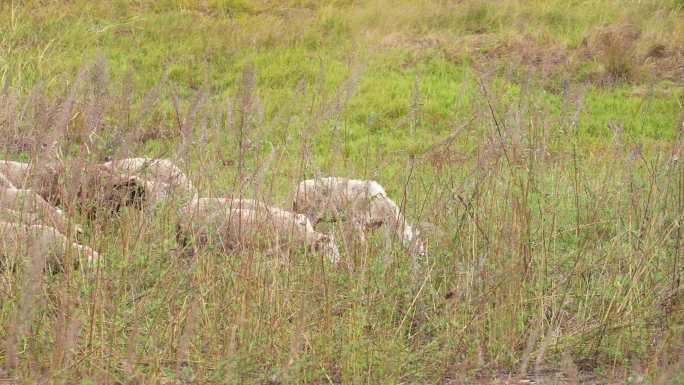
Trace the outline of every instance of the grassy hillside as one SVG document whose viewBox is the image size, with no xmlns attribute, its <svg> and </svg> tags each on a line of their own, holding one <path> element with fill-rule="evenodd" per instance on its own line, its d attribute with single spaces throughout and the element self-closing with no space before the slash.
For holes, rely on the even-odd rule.
<svg viewBox="0 0 684 385">
<path fill-rule="evenodd" d="M 674 1 L 638 1 L 625 6 L 623 1 L 577 2 L 556 1 L 372 2 L 335 2 L 324 6 L 318 2 L 249 2 L 211 1 L 125 2 L 113 7 L 110 2 L 72 1 L 3 3 L 0 50 L 2 78 L 11 77 L 11 83 L 25 89 L 43 81 L 48 88 L 62 89 L 74 76 L 78 68 L 98 54 L 106 58 L 108 78 L 123 79 L 130 71 L 136 86 L 151 87 L 164 75 L 179 88 L 179 95 L 187 98 L 206 81 L 212 98 L 221 99 L 235 89 L 236 80 L 246 63 L 253 63 L 261 98 L 269 101 L 267 115 L 291 95 L 300 80 L 314 82 L 323 72 L 327 91 L 348 74 L 350 59 L 364 65 L 358 91 L 351 98 L 352 108 L 345 112 L 344 120 L 360 129 L 372 115 L 380 127 L 395 127 L 410 107 L 411 90 L 418 76 L 421 111 L 431 118 L 419 119 L 417 131 L 427 138 L 447 132 L 455 96 L 462 92 L 467 98 L 477 86 L 463 79 L 493 72 L 507 92 L 516 93 L 521 83 L 531 77 L 547 102 L 559 106 L 563 84 L 581 85 L 595 102 L 589 103 L 580 128 L 593 137 L 610 136 L 605 124 L 609 118 L 618 118 L 630 134 L 652 138 L 672 138 L 679 81 L 678 66 L 684 31 L 680 8 Z"/>
<path fill-rule="evenodd" d="M 672 0 L 614 1 L 431 0 L 411 1 L 184 1 L 0 1 L 0 151 L 6 159 L 99 162 L 109 157 L 142 156 L 171 157 L 206 196 L 247 195 L 289 208 L 296 182 L 317 175 L 338 175 L 378 180 L 429 242 L 429 256 L 415 260 L 381 230 L 374 232 L 368 245 L 359 244 L 336 223 L 323 228 L 336 234 L 345 263 L 333 267 L 319 256 L 301 252 L 282 265 L 263 255 L 207 249 L 191 260 L 181 258 L 174 234 L 179 202 L 172 201 L 148 211 L 125 210 L 116 216 L 83 217 L 70 201 L 62 207 L 87 229 L 83 240 L 107 257 L 94 274 L 77 271 L 41 276 L 3 270 L 0 280 L 1 379 L 23 383 L 264 383 L 370 383 L 423 384 L 500 383 L 509 378 L 533 377 L 540 383 L 683 383 L 684 305 L 681 220 L 684 212 L 684 173 L 681 143 L 684 49 L 684 2 Z"/>
</svg>

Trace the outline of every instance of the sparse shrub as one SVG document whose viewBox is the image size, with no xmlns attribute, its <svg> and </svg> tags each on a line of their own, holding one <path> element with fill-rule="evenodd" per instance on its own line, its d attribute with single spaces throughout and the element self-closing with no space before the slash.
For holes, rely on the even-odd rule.
<svg viewBox="0 0 684 385">
<path fill-rule="evenodd" d="M 601 61 L 604 67 L 606 74 L 610 80 L 614 82 L 635 80 L 639 75 L 639 65 L 634 45 L 630 42 L 627 42 L 616 37 L 612 37 L 608 39 L 601 55 Z"/>
<path fill-rule="evenodd" d="M 611 26 L 599 28 L 594 31 L 592 35 L 584 38 L 581 47 L 588 57 L 595 57 L 602 67 L 603 75 L 602 81 L 612 83 L 638 80 L 641 74 L 641 64 L 636 51 L 636 44 L 641 34 L 640 30 L 634 25 L 611 25 Z"/>
</svg>

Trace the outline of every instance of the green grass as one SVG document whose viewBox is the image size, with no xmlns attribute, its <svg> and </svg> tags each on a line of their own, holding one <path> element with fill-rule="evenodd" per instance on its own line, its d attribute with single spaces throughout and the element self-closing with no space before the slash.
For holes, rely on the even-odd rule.
<svg viewBox="0 0 684 385">
<path fill-rule="evenodd" d="M 545 2 L 538 4 L 521 4 L 512 0 L 495 5 L 484 2 L 470 1 L 460 5 L 420 3 L 390 7 L 379 1 L 366 4 L 344 3 L 322 7 L 310 3 L 303 7 L 298 3 L 273 5 L 224 2 L 170 2 L 155 4 L 131 2 L 114 9 L 101 2 L 77 2 L 64 3 L 59 7 L 4 4 L 0 48 L 3 59 L 0 69 L 17 86 L 30 87 L 40 80 L 57 89 L 98 52 L 106 57 L 108 77 L 119 80 L 131 70 L 138 85 L 151 88 L 164 73 L 177 85 L 181 96 L 188 97 L 191 89 L 199 88 L 207 75 L 212 94 L 221 99 L 234 88 L 236 78 L 246 63 L 253 63 L 263 98 L 273 102 L 268 106 L 277 106 L 301 79 L 312 81 L 324 66 L 328 90 L 345 75 L 345 61 L 353 54 L 368 62 L 361 89 L 351 103 L 364 109 L 350 118 L 356 122 L 368 113 L 375 113 L 383 126 L 394 126 L 406 106 L 416 74 L 421 74 L 421 89 L 427 111 L 431 116 L 447 114 L 464 72 L 468 71 L 470 58 L 452 61 L 453 53 L 464 54 L 461 39 L 484 31 L 504 42 L 520 34 L 524 25 L 527 35 L 538 41 L 576 46 L 603 25 L 632 23 L 641 30 L 643 50 L 652 42 L 662 43 L 675 51 L 684 27 L 673 6 L 666 2 L 648 1 L 621 8 L 619 2 L 605 1 L 587 13 L 588 3 Z M 627 122 L 637 114 L 648 113 L 638 100 L 616 96 L 614 92 L 597 92 L 585 125 L 592 137 L 605 125 L 604 115 L 623 116 Z M 418 38 L 435 33 L 442 38 L 436 47 L 416 52 L 410 41 L 396 43 L 396 48 L 378 49 L 378 42 L 392 34 Z M 652 138 L 669 138 L 668 133 L 650 127 L 671 127 L 676 114 L 672 113 L 668 119 L 659 116 L 634 133 Z M 655 78 L 656 85 L 672 95 L 645 103 L 654 110 L 669 110 L 677 98 L 676 86 Z M 562 82 L 574 80 L 572 65 L 557 68 L 547 87 L 558 90 Z M 505 73 L 508 61 L 495 59 L 489 66 Z M 641 81 L 620 87 L 626 94 Z M 434 130 L 443 133 L 443 124 L 437 124 Z M 469 27 L 470 23 L 487 27 Z M 651 20 L 658 16 L 658 24 Z"/>
<path fill-rule="evenodd" d="M 289 265 L 280 266 L 261 255 L 228 253 L 209 249 L 190 261 L 177 258 L 175 236 L 177 205 L 170 203 L 144 214 L 134 210 L 90 220 L 71 212 L 87 229 L 83 240 L 107 257 L 95 278 L 76 272 L 37 279 L 3 271 L 0 339 L 8 341 L 13 318 L 21 313 L 22 284 L 41 282 L 34 314 L 20 340 L 19 366 L 0 375 L 31 383 L 47 377 L 53 383 L 162 383 L 178 376 L 186 383 L 448 383 L 446 379 L 507 378 L 510 373 L 550 371 L 540 382 L 552 384 L 557 371 L 571 382 L 573 369 L 598 375 L 600 382 L 624 383 L 630 374 L 644 374 L 648 384 L 678 383 L 683 338 L 681 272 L 682 165 L 670 160 L 682 105 L 676 54 L 684 39 L 681 5 L 673 1 L 398 1 L 271 2 L 166 0 L 166 1 L 79 1 L 0 3 L 0 80 L 9 84 L 0 106 L 1 152 L 8 158 L 27 160 L 50 154 L 17 148 L 13 140 L 26 136 L 40 139 L 55 130 L 53 116 L 71 90 L 76 95 L 61 156 L 101 159 L 123 149 L 118 140 L 129 131 L 145 133 L 125 149 L 131 154 L 174 158 L 205 195 L 251 194 L 288 208 L 295 183 L 318 172 L 379 180 L 413 223 L 427 222 L 430 253 L 413 272 L 409 255 L 396 244 L 386 245 L 382 231 L 374 232 L 367 250 L 356 244 L 333 225 L 349 267 L 334 268 L 314 254 L 296 254 Z M 191 122 L 191 136 L 183 141 L 179 127 L 198 94 L 207 93 Z M 164 78 L 159 98 L 141 114 L 144 96 Z M 91 136 L 85 116 L 101 107 L 98 131 Z M 606 33 L 628 48 L 611 51 L 600 47 Z M 81 80 L 76 73 L 95 58 L 102 58 Z M 646 52 L 660 43 L 664 56 L 646 59 Z M 433 146 L 461 126 L 450 146 Z M 621 127 L 620 140 L 615 143 L 609 121 Z M 252 94 L 242 113 L 244 93 Z M 93 78 L 102 69 L 107 80 Z M 264 166 L 273 147 L 273 162 Z"/>
</svg>

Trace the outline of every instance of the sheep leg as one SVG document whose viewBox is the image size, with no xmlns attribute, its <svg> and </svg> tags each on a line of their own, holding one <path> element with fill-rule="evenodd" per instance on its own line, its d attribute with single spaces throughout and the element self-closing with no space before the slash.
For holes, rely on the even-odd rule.
<svg viewBox="0 0 684 385">
<path fill-rule="evenodd" d="M 355 225 L 354 228 L 360 241 L 364 244 L 368 243 L 367 242 L 367 240 L 364 226 L 360 225 Z"/>
<path fill-rule="evenodd" d="M 391 230 L 387 227 L 389 226 L 383 226 L 383 229 L 385 245 L 384 260 L 383 258 L 384 267 L 386 268 L 391 264 L 392 260 L 391 261 L 392 249 L 392 245 Z"/>
<path fill-rule="evenodd" d="M 41 197 L 36 194 L 31 192 L 29 196 L 32 196 L 33 205 L 46 216 L 49 221 L 61 232 L 64 234 L 68 234 L 69 227 L 68 222 L 63 212 L 59 209 L 51 205 Z M 74 225 L 75 233 L 82 233 L 82 229 L 78 225 Z"/>
<path fill-rule="evenodd" d="M 176 227 L 176 239 L 178 256 L 182 258 L 190 258 L 194 256 L 197 252 L 195 242 L 191 242 L 189 238 L 185 233 L 181 225 L 177 224 Z"/>
</svg>

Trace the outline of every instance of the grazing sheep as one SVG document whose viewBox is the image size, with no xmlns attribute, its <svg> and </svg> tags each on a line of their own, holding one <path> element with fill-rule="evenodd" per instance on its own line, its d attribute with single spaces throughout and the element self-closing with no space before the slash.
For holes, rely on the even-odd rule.
<svg viewBox="0 0 684 385">
<path fill-rule="evenodd" d="M 28 163 L 5 160 L 0 160 L 0 175 L 2 176 L 0 179 L 0 184 L 4 187 L 21 187 L 19 188 L 27 187 L 29 182 L 29 178 L 33 167 Z"/>
<path fill-rule="evenodd" d="M 87 166 L 74 176 L 71 181 L 67 180 L 67 186 L 74 184 L 72 193 L 77 197 L 78 204 L 83 212 L 91 216 L 98 210 L 103 209 L 112 212 L 117 212 L 124 207 L 142 208 L 147 197 L 146 182 L 135 176 L 120 174 L 101 164 Z"/>
<path fill-rule="evenodd" d="M 31 190 L 23 189 L 0 187 L 0 208 L 5 209 L 4 213 L 8 217 L 10 212 L 17 213 L 12 215 L 15 219 L 28 224 L 47 225 L 54 227 L 59 231 L 65 234 L 69 232 L 69 223 L 63 212 L 59 209 L 51 205 L 40 196 Z M 81 232 L 80 226 L 74 224 L 74 229 L 77 233 Z"/>
<path fill-rule="evenodd" d="M 58 268 L 63 267 L 69 252 L 74 252 L 77 257 L 73 260 L 77 267 L 83 265 L 82 261 L 87 266 L 94 266 L 99 259 L 99 254 L 89 247 L 71 242 L 62 234 L 53 227 L 40 225 L 30 225 L 22 223 L 0 221 L 0 261 L 2 265 L 6 266 L 15 262 L 17 257 L 29 255 L 33 257 L 44 257 L 46 263 L 49 267 Z"/>
<path fill-rule="evenodd" d="M 140 182 L 140 186 L 144 190 L 145 200 L 153 204 L 164 200 L 170 195 L 174 195 L 186 200 L 192 199 L 197 197 L 197 191 L 191 181 L 174 163 L 167 159 L 143 158 L 128 158 L 126 159 L 116 160 L 104 163 L 102 166 L 121 176 L 128 177 L 134 177 Z"/>
<path fill-rule="evenodd" d="M 270 206 L 262 202 L 253 199 L 243 198 L 230 198 L 216 197 L 212 198 L 195 198 L 185 206 L 188 208 L 193 207 L 198 207 L 200 211 L 208 207 L 220 208 L 229 207 L 232 209 L 267 210 L 274 215 L 279 215 L 282 213 L 286 213 L 294 215 L 297 223 L 300 225 L 305 227 L 306 231 L 313 232 L 314 230 L 313 226 L 309 220 L 305 215 L 292 212 L 274 206 Z"/>
<path fill-rule="evenodd" d="M 382 186 L 375 181 L 359 180 L 337 177 L 326 177 L 302 181 L 298 186 L 294 199 L 293 206 L 294 211 L 307 215 L 314 225 L 322 221 L 341 221 L 350 223 L 357 232 L 361 240 L 365 241 L 365 234 L 369 229 L 376 228 L 382 225 L 388 226 L 402 242 L 405 247 L 413 254 L 425 255 L 427 249 L 419 236 L 418 231 L 408 224 L 395 203 L 390 199 Z"/>
<path fill-rule="evenodd" d="M 53 204 L 58 204 L 55 201 L 60 192 L 59 179 L 65 168 L 60 164 L 44 164 L 40 169 L 36 169 L 35 164 L 4 160 L 0 160 L 0 173 L 12 184 L 8 186 L 6 182 L 4 187 L 14 187 L 22 189 L 29 189 L 33 190 L 49 202 Z"/>
<path fill-rule="evenodd" d="M 211 237 L 215 237 L 227 250 L 243 247 L 275 253 L 282 253 L 290 245 L 297 247 L 306 246 L 309 250 L 325 254 L 333 264 L 339 262 L 339 253 L 333 236 L 314 231 L 309 221 L 301 215 L 248 199 L 243 200 L 226 198 L 199 198 L 193 200 L 181 209 L 181 218 L 177 227 L 179 244 L 186 246 L 189 237 L 195 238 L 196 246 L 200 247 L 211 243 Z"/>
<path fill-rule="evenodd" d="M 83 213 L 91 217 L 99 210 L 103 209 L 113 212 L 119 211 L 123 206 L 130 206 L 141 208 L 144 197 L 144 191 L 143 182 L 136 177 L 120 175 L 114 172 L 109 168 L 99 164 L 85 166 L 78 164 L 61 163 L 54 165 L 48 165 L 35 172 L 29 185 L 33 186 L 40 196 L 53 205 L 67 206 L 72 203 Z"/>
<path fill-rule="evenodd" d="M 0 174 L 0 187 L 11 188 L 15 187 L 13 183 L 6 177 L 1 173 Z"/>
<path fill-rule="evenodd" d="M 123 206 L 142 208 L 146 203 L 154 204 L 160 202 L 170 195 L 191 199 L 197 196 L 196 190 L 189 179 L 170 161 L 166 159 L 140 158 L 129 158 L 88 166 L 63 162 L 44 165 L 37 171 L 32 164 L 10 161 L 0 161 L 0 172 L 5 178 L 0 180 L 0 185 L 7 187 L 29 188 L 33 189 L 46 200 L 55 205 L 62 205 L 72 197 L 77 198 L 79 207 L 87 206 L 87 211 L 92 212 L 95 208 L 105 207 L 117 212 Z"/>
</svg>

